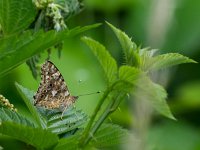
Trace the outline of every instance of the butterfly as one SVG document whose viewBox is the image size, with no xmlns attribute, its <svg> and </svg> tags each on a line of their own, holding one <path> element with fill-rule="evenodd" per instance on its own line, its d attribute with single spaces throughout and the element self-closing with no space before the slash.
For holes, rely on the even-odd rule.
<svg viewBox="0 0 200 150">
<path fill-rule="evenodd" d="M 36 93 L 33 98 L 34 98 L 34 105 L 43 107 L 47 109 L 58 109 L 62 111 L 61 120 L 65 110 L 74 103 L 78 98 L 78 96 L 71 96 L 63 77 L 60 72 L 54 64 L 50 61 L 47 61 L 42 65 L 41 70 L 41 81 L 38 89 Z"/>
</svg>

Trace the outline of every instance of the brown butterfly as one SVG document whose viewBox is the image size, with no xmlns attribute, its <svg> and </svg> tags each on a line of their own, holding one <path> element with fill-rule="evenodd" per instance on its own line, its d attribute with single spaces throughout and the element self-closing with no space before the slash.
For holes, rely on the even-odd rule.
<svg viewBox="0 0 200 150">
<path fill-rule="evenodd" d="M 48 61 L 47 61 L 42 65 L 41 72 L 41 80 L 40 85 L 37 92 L 34 96 L 34 105 L 44 107 L 48 109 L 59 109 L 62 111 L 61 120 L 64 113 L 64 111 L 78 99 L 78 96 L 71 96 L 69 91 L 67 87 L 63 77 L 57 68 L 52 62 Z"/>
</svg>

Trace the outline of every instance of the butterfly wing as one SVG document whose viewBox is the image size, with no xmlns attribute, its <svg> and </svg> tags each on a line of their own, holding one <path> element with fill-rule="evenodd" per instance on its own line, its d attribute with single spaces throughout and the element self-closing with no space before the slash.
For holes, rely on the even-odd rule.
<svg viewBox="0 0 200 150">
<path fill-rule="evenodd" d="M 34 97 L 35 100 L 34 105 L 41 106 L 43 106 L 50 109 L 53 108 L 57 108 L 64 107 L 71 104 L 70 102 L 69 102 L 72 96 L 70 96 L 70 94 L 63 77 L 59 71 L 53 63 L 49 61 L 47 61 L 42 65 L 41 72 L 41 80 L 40 85 L 37 92 Z M 70 103 L 70 104 L 66 104 L 67 102 Z"/>
</svg>

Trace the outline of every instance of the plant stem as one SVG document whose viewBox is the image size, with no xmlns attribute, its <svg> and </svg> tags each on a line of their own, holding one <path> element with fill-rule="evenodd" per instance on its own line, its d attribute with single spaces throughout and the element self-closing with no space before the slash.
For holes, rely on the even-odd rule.
<svg viewBox="0 0 200 150">
<path fill-rule="evenodd" d="M 110 113 L 117 109 L 118 106 L 120 102 L 121 101 L 117 98 L 120 97 L 121 97 L 121 91 L 118 91 L 119 94 L 115 95 L 116 97 L 112 99 L 111 103 L 109 104 L 108 105 L 103 113 L 100 117 L 95 124 L 93 128 L 92 127 L 92 126 L 99 111 L 105 100 L 108 96 L 114 89 L 114 88 L 117 84 L 121 82 L 121 80 L 118 80 L 109 87 L 107 88 L 94 111 L 89 122 L 86 127 L 79 141 L 79 147 L 81 148 L 85 147 L 87 143 L 88 143 L 91 138 L 91 134 L 92 135 L 97 131 L 100 126 Z M 123 94 L 124 96 L 124 91 Z M 116 103 L 117 101 L 117 105 Z M 116 107 L 113 107 L 114 106 Z"/>
<path fill-rule="evenodd" d="M 96 116 L 98 113 L 103 103 L 107 97 L 110 91 L 111 91 L 108 87 L 107 89 L 104 93 L 97 106 L 95 109 L 95 110 L 92 115 L 90 120 L 86 128 L 85 127 L 85 131 L 83 133 L 79 143 L 79 146 L 82 147 L 85 145 L 85 140 L 89 135 L 90 131 L 89 133 L 91 126 L 92 128 L 92 125 L 96 117 Z"/>
<path fill-rule="evenodd" d="M 94 126 L 91 130 L 90 134 L 92 135 L 95 134 L 98 129 L 105 119 L 113 112 L 117 109 L 122 99 L 125 95 L 124 92 L 122 95 L 121 93 L 119 94 L 114 98 L 113 99 L 109 105 L 107 107 L 103 113 L 97 121 Z"/>
<path fill-rule="evenodd" d="M 108 116 L 117 109 L 122 99 L 123 96 L 124 98 L 125 94 L 123 93 L 119 93 L 116 97 L 112 98 L 112 100 L 108 105 L 103 113 L 99 118 L 90 131 L 88 135 L 85 139 L 84 142 L 84 146 L 88 144 L 88 143 L 91 139 L 93 135 L 94 135 L 101 125 Z"/>
</svg>

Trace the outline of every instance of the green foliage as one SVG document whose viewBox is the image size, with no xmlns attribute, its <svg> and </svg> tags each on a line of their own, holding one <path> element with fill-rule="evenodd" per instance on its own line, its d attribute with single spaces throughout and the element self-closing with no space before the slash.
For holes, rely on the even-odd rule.
<svg viewBox="0 0 200 150">
<path fill-rule="evenodd" d="M 24 29 L 28 28 L 30 25 L 34 20 L 36 15 L 36 11 L 33 5 L 32 1 L 28 0 L 20 0 L 22 1 L 14 0 L 1 0 L 0 3 L 0 24 L 2 28 L 3 34 L 5 36 L 9 36 L 14 34 L 18 32 L 20 32 Z"/>
<path fill-rule="evenodd" d="M 17 83 L 16 84 L 17 89 L 31 114 L 30 120 L 21 114 L 5 108 L 0 108 L 0 133 L 11 137 L 15 139 L 31 145 L 39 149 L 74 149 L 91 147 L 98 149 L 114 148 L 126 142 L 128 136 L 130 136 L 127 131 L 118 126 L 110 124 L 104 124 L 104 122 L 119 106 L 122 100 L 126 99 L 129 94 L 138 100 L 144 100 L 150 105 L 159 113 L 171 119 L 175 119 L 172 114 L 166 101 L 167 97 L 167 93 L 162 86 L 152 81 L 150 74 L 158 70 L 180 64 L 185 63 L 194 63 L 195 61 L 176 53 L 164 54 L 160 55 L 156 53 L 158 50 L 147 48 L 140 48 L 123 32 L 107 22 L 108 26 L 111 28 L 118 39 L 124 53 L 125 59 L 125 64 L 118 67 L 115 60 L 103 45 L 89 37 L 83 37 L 82 40 L 88 45 L 100 64 L 105 75 L 105 79 L 107 82 L 107 86 L 92 115 L 86 126 L 84 126 L 89 117 L 83 112 L 72 107 L 66 110 L 63 116 L 63 120 L 61 120 L 61 112 L 58 108 L 49 110 L 42 107 L 35 107 L 33 100 L 34 92 L 27 89 Z M 0 11 L 0 32 L 1 36 L 0 43 L 0 76 L 4 75 L 26 61 L 31 67 L 33 73 L 36 77 L 36 59 L 39 53 L 58 44 L 65 39 L 76 35 L 85 31 L 99 26 L 99 24 L 88 26 L 75 28 L 70 30 L 64 29 L 59 32 L 52 30 L 52 25 L 48 26 L 45 31 L 42 31 L 44 15 L 44 10 L 39 14 L 35 14 L 37 13 L 30 0 L 16 1 L 18 0 L 2 0 L 0 3 L 1 10 Z M 79 4 L 78 1 L 68 1 L 70 5 L 61 0 L 56 0 L 62 7 L 62 14 L 66 15 L 66 19 L 80 10 L 75 4 Z M 51 18 L 57 19 L 55 14 Z M 48 23 L 56 20 L 48 20 Z M 56 5 L 57 10 L 61 9 Z M 65 9 L 69 9 L 69 14 Z M 70 9 L 66 6 L 71 6 Z M 61 21 L 63 19 L 61 15 Z"/>
<path fill-rule="evenodd" d="M 0 110 L 0 117 L 1 115 L 0 121 L 3 122 L 10 122 L 24 125 L 34 127 L 35 125 L 24 117 L 24 116 L 21 115 L 16 112 L 6 109 L 2 108 Z"/>
<path fill-rule="evenodd" d="M 55 146 L 55 150 L 62 149 L 77 149 L 78 147 L 78 140 L 82 133 L 81 127 L 87 120 L 87 115 L 81 111 L 77 110 L 72 107 L 68 109 L 64 114 L 61 121 L 61 112 L 56 109 L 50 110 L 39 107 L 35 108 L 33 105 L 33 92 L 16 83 L 16 86 L 19 92 L 33 117 L 32 119 L 34 122 L 27 119 L 21 115 L 13 111 L 4 108 L 0 109 L 0 113 L 1 117 L 0 133 L 5 135 L 10 136 L 15 139 L 26 143 L 31 145 L 39 149 L 53 148 Z M 102 148 L 115 147 L 120 144 L 126 141 L 126 137 L 129 136 L 128 131 L 118 126 L 109 124 L 104 124 L 106 125 L 101 126 L 98 132 L 95 133 L 94 136 L 88 146 L 98 148 Z M 113 102 L 112 110 L 115 106 Z M 57 135 L 61 136 L 60 140 Z M 121 99 L 125 96 L 119 98 L 121 102 Z M 65 136 L 67 138 L 61 138 Z M 46 139 L 44 141 L 40 139 Z"/>
<path fill-rule="evenodd" d="M 142 99 L 147 100 L 152 107 L 159 113 L 171 119 L 175 119 L 169 108 L 169 107 L 166 101 L 167 97 L 167 93 L 165 89 L 161 86 L 160 85 L 153 82 L 147 77 L 144 77 L 138 82 L 137 87 L 138 88 L 136 93 L 134 93 L 134 95 L 138 100 Z"/>
<path fill-rule="evenodd" d="M 131 38 L 130 38 L 123 32 L 112 25 L 110 23 L 106 22 L 113 31 L 117 37 L 120 43 L 125 56 L 125 61 L 127 65 L 136 66 L 136 67 L 140 64 L 139 57 L 137 51 L 138 50 L 137 45 L 133 42 L 131 40 Z"/>
<path fill-rule="evenodd" d="M 162 86 L 155 83 L 151 80 L 149 72 L 154 70 L 149 68 L 159 69 L 183 63 L 191 63 L 196 62 L 186 57 L 179 54 L 171 54 L 155 55 L 158 50 L 151 49 L 147 48 L 142 49 L 136 46 L 136 44 L 123 32 L 116 28 L 111 24 L 107 23 L 115 33 L 121 45 L 125 55 L 125 60 L 126 65 L 122 66 L 118 69 L 113 58 L 109 54 L 106 50 L 106 48 L 96 41 L 90 38 L 84 37 L 83 40 L 90 48 L 91 50 L 97 58 L 103 69 L 107 80 L 111 80 L 113 82 L 108 82 L 107 88 L 104 93 L 97 106 L 91 118 L 82 135 L 79 143 L 80 147 L 85 147 L 93 137 L 98 130 L 101 126 L 105 119 L 113 112 L 117 109 L 120 103 L 126 96 L 126 94 L 130 93 L 139 100 L 145 100 L 159 113 L 171 119 L 175 119 L 172 114 L 166 101 L 167 95 L 166 91 Z M 100 108 L 105 108 L 103 113 L 99 114 Z M 109 103 L 105 105 L 105 101 L 109 101 Z M 100 116 L 97 119 L 97 114 Z"/>
<path fill-rule="evenodd" d="M 76 110 L 75 108 L 71 108 L 67 109 L 67 110 L 64 114 L 63 118 L 61 120 L 61 115 L 59 111 L 55 111 L 46 109 L 40 108 L 39 112 L 41 113 L 43 117 L 47 120 L 46 127 L 47 128 L 52 132 L 57 134 L 61 134 L 65 133 L 72 132 L 82 126 L 87 121 L 88 117 L 85 113 L 80 110 Z"/>
<path fill-rule="evenodd" d="M 17 35 L 4 39 L 2 39 L 3 43 L 2 47 L 0 47 L 0 53 L 1 51 L 0 58 L 0 75 L 4 75 L 16 67 L 24 62 L 31 57 L 54 45 L 67 38 L 73 36 L 90 29 L 99 26 L 99 24 L 95 24 L 97 25 L 86 26 L 81 28 L 77 27 L 71 30 L 67 30 L 60 32 L 53 31 L 43 32 L 42 31 L 37 33 L 33 34 L 29 31 L 28 31 L 21 35 L 22 36 Z"/>
<path fill-rule="evenodd" d="M 120 145 L 124 144 L 128 142 L 128 137 L 132 136 L 130 135 L 132 134 L 128 133 L 128 130 L 124 129 L 117 125 L 109 124 L 102 124 L 102 125 L 92 138 L 91 141 L 85 149 L 92 149 L 90 148 L 98 149 L 113 149 Z M 81 135 L 81 132 L 75 135 L 70 137 L 66 139 L 61 139 L 58 144 L 55 148 L 55 150 L 63 150 L 67 148 L 67 149 L 71 150 L 78 149 L 78 143 L 77 138 L 78 140 Z"/>
<path fill-rule="evenodd" d="M 117 65 L 115 60 L 111 56 L 103 45 L 96 41 L 90 38 L 86 37 L 82 38 L 82 39 L 91 49 L 95 56 L 96 56 L 102 67 L 106 76 L 106 79 L 109 84 L 114 82 L 117 78 Z"/>
<path fill-rule="evenodd" d="M 136 59 L 138 63 L 131 63 L 127 60 L 127 64 L 135 67 L 139 67 L 140 70 L 141 68 L 141 72 L 144 71 L 142 74 L 138 83 L 135 83 L 137 88 L 138 86 L 139 90 L 143 89 L 136 95 L 146 95 L 145 98 L 151 102 L 153 107 L 160 113 L 170 118 L 174 119 L 173 115 L 172 115 L 166 102 L 167 94 L 163 87 L 157 84 L 153 83 L 146 73 L 145 72 L 153 71 L 153 69 L 160 69 L 164 68 L 183 63 L 194 63 L 195 61 L 179 54 L 175 53 L 166 54 L 160 55 L 156 55 L 155 57 L 155 54 L 158 50 L 146 48 L 142 49 L 136 48 L 138 46 L 134 46 L 134 50 L 132 47 L 136 44 L 134 43 L 131 44 L 131 39 L 123 32 L 113 26 L 109 24 L 109 25 L 116 35 L 119 40 L 121 45 L 124 50 L 125 55 L 129 55 L 126 57 L 133 57 L 133 59 Z M 125 46 L 128 42 L 129 47 L 125 47 L 124 44 Z M 131 55 L 136 52 L 138 53 L 135 55 Z M 140 64 L 140 66 L 137 65 Z M 130 51 L 135 51 L 133 52 Z"/>
<path fill-rule="evenodd" d="M 156 56 L 152 58 L 152 63 L 149 69 L 152 70 L 157 70 L 169 67 L 180 64 L 187 63 L 197 63 L 197 62 L 191 59 L 190 59 L 187 57 L 177 53 L 167 53 L 169 54 L 164 54 Z"/>
<path fill-rule="evenodd" d="M 64 138 L 59 140 L 59 142 L 54 149 L 55 150 L 63 150 L 67 149 L 70 150 L 74 150 L 79 149 L 78 144 L 78 140 L 77 139 L 79 138 L 80 134 L 79 132 L 78 134 L 71 136 L 68 138 Z"/>
<path fill-rule="evenodd" d="M 25 88 L 17 83 L 15 83 L 16 86 L 19 93 L 23 99 L 25 103 L 31 114 L 36 122 L 38 126 L 43 127 L 44 127 L 44 123 L 42 119 L 40 117 L 39 113 L 38 113 L 36 108 L 33 105 L 33 98 L 34 92 L 29 90 L 26 88 Z"/>
<path fill-rule="evenodd" d="M 57 135 L 52 133 L 51 132 L 44 129 L 38 128 L 34 128 L 27 126 L 21 125 L 23 124 L 18 124 L 10 122 L 2 122 L 0 128 L 0 133 L 1 133 L 5 135 L 10 136 L 15 139 L 22 141 L 35 147 L 39 149 L 49 148 L 53 146 L 57 143 L 58 139 Z"/>
<path fill-rule="evenodd" d="M 0 8 L 2 8 L 0 11 L 0 53 L 0 76 L 4 75 L 19 65 L 26 61 L 32 71 L 32 75 L 33 74 L 35 78 L 37 74 L 36 69 L 36 62 L 35 58 L 37 58 L 38 54 L 56 45 L 60 44 L 63 40 L 76 35 L 87 30 L 97 27 L 99 24 L 89 26 L 81 27 L 83 28 L 77 27 L 71 30 L 67 29 L 58 32 L 48 27 L 43 31 L 41 17 L 40 11 L 36 11 L 35 7 L 31 0 L 24 0 L 20 1 L 16 0 L 2 0 L 0 3 Z M 63 3 L 63 1 L 56 1 L 57 3 L 61 3 L 62 7 L 67 13 L 66 18 L 73 15 L 69 13 L 73 13 L 77 12 L 81 9 L 77 5 L 79 4 L 78 1 L 68 1 L 67 3 Z M 53 23 L 53 20 L 49 20 L 49 22 Z M 38 26 L 39 19 L 41 24 Z M 71 7 L 67 8 L 68 4 Z M 75 4 L 77 7 L 76 9 Z"/>
<path fill-rule="evenodd" d="M 102 124 L 102 125 L 99 129 L 95 135 L 92 139 L 90 145 L 98 149 L 109 149 L 114 148 L 128 142 L 128 138 L 132 135 L 129 133 L 128 134 L 128 130 L 124 129 L 117 125 L 109 124 Z"/>
<path fill-rule="evenodd" d="M 55 145 L 60 141 L 57 135 L 63 137 L 67 136 L 71 136 L 78 131 L 81 127 L 87 120 L 87 115 L 80 110 L 76 110 L 75 108 L 70 108 L 64 113 L 62 121 L 61 118 L 61 111 L 56 109 L 50 110 L 40 107 L 36 108 L 33 104 L 33 92 L 16 83 L 16 86 L 19 92 L 33 117 L 32 119 L 34 122 L 27 119 L 21 115 L 13 111 L 6 109 L 0 109 L 0 115 L 1 115 L 0 119 L 1 123 L 0 128 L 0 133 L 5 135 L 10 136 L 15 139 L 22 141 L 35 147 L 40 149 L 53 147 Z M 44 141 L 41 139 L 45 139 Z"/>
</svg>

